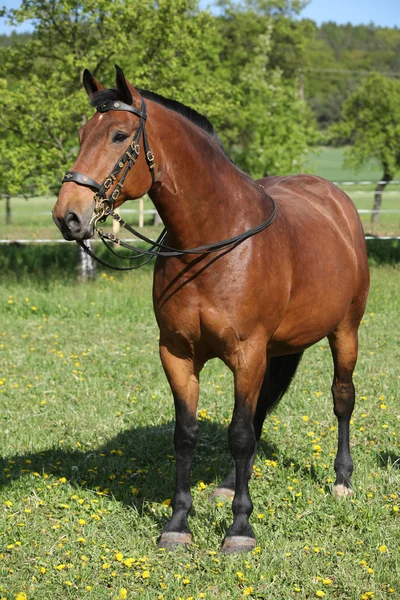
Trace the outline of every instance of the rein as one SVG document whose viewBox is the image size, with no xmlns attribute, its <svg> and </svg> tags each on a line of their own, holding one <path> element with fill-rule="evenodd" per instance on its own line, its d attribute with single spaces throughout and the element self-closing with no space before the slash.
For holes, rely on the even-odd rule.
<svg viewBox="0 0 400 600">
<path fill-rule="evenodd" d="M 75 171 L 68 171 L 62 179 L 62 183 L 73 182 L 90 188 L 95 191 L 94 199 L 95 205 L 92 221 L 100 239 L 111 252 L 120 258 L 130 260 L 147 257 L 145 261 L 138 265 L 126 267 L 117 267 L 104 261 L 94 254 L 82 240 L 77 242 L 88 255 L 101 264 L 115 270 L 125 271 L 137 269 L 150 261 L 155 257 L 173 257 L 194 254 L 209 254 L 234 247 L 250 237 L 262 231 L 271 225 L 275 218 L 277 210 L 276 203 L 261 186 L 272 205 L 273 211 L 266 221 L 236 236 L 218 242 L 185 250 L 181 250 L 167 246 L 163 243 L 167 233 L 164 228 L 157 240 L 152 240 L 134 229 L 113 210 L 113 206 L 120 194 L 127 176 L 139 156 L 140 150 L 140 139 L 143 135 L 143 145 L 146 159 L 151 175 L 153 184 L 155 180 L 154 172 L 155 168 L 154 156 L 149 147 L 145 124 L 147 117 L 145 101 L 142 97 L 141 111 L 120 101 L 108 101 L 98 107 L 96 111 L 103 113 L 112 110 L 120 110 L 127 111 L 139 116 L 139 125 L 127 150 L 119 159 L 108 177 L 100 184 L 88 176 Z M 105 221 L 109 215 L 120 224 L 120 226 L 151 246 L 148 250 L 126 243 L 113 234 L 104 233 L 97 225 Z M 135 255 L 122 255 L 114 251 L 109 242 L 135 252 Z M 113 185 L 121 171 L 122 174 L 113 191 L 107 196 L 108 191 Z"/>
</svg>

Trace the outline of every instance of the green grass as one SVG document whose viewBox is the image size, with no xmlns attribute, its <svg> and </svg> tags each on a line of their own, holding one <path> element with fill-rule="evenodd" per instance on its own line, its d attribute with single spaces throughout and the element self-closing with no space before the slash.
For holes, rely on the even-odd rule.
<svg viewBox="0 0 400 600">
<path fill-rule="evenodd" d="M 371 160 L 368 165 L 363 166 L 358 172 L 344 165 L 345 159 L 345 153 L 346 149 L 343 147 L 320 147 L 317 151 L 309 154 L 306 161 L 307 172 L 315 174 L 335 182 L 351 181 L 355 182 L 366 181 L 376 182 L 382 178 L 382 170 L 376 160 Z"/>
<path fill-rule="evenodd" d="M 0 218 L 0 239 L 60 239 L 61 235 L 51 219 L 51 210 L 55 201 L 55 197 L 40 197 L 27 200 L 23 198 L 15 198 L 11 199 L 12 215 L 12 226 L 6 226 L 4 212 Z M 351 181 L 378 181 L 382 175 L 377 164 L 373 161 L 359 172 L 355 172 L 343 166 L 344 154 L 344 148 L 321 147 L 316 153 L 310 154 L 306 162 L 306 171 L 336 182 Z M 342 189 L 351 197 L 358 209 L 372 209 L 374 196 L 374 185 L 341 185 Z M 393 213 L 381 212 L 379 224 L 374 232 L 375 235 L 385 235 L 400 236 L 400 213 Z M 400 210 L 400 185 L 388 185 L 384 191 L 382 206 L 382 210 Z M 138 213 L 129 212 L 138 208 L 138 203 L 133 201 L 126 204 L 121 213 L 124 218 L 135 227 L 138 220 Z M 162 227 L 152 228 L 152 215 L 145 214 L 144 234 L 155 239 L 159 233 Z M 366 233 L 371 233 L 371 216 L 367 212 L 360 215 Z M 145 199 L 145 211 L 154 208 L 150 200 Z M 105 225 L 105 230 L 111 230 L 111 224 Z M 128 234 L 121 237 L 132 237 Z"/>
<path fill-rule="evenodd" d="M 226 437 L 233 404 L 231 373 L 218 361 L 211 361 L 203 371 L 201 382 L 199 445 L 193 467 L 192 488 L 195 509 L 190 519 L 194 544 L 170 554 L 157 550 L 157 539 L 169 515 L 174 475 L 172 398 L 158 358 L 158 332 L 151 306 L 151 267 L 125 277 L 99 273 L 98 280 L 82 285 L 73 281 L 59 266 L 56 279 L 41 278 L 38 271 L 18 277 L 6 276 L 0 289 L 0 393 L 2 434 L 0 440 L 0 598 L 38 600 L 123 598 L 140 599 L 309 599 L 324 591 L 326 599 L 396 598 L 400 597 L 400 517 L 399 360 L 400 326 L 398 303 L 400 288 L 399 268 L 372 267 L 372 288 L 367 312 L 361 328 L 360 356 L 355 377 L 358 398 L 351 431 L 356 497 L 348 502 L 337 502 L 331 495 L 337 432 L 330 393 L 332 370 L 330 354 L 325 341 L 307 351 L 292 386 L 279 407 L 266 421 L 250 488 L 255 508 L 251 519 L 259 546 L 248 556 L 225 556 L 218 553 L 224 534 L 232 519 L 230 503 L 208 503 L 209 494 L 231 466 Z"/>
</svg>

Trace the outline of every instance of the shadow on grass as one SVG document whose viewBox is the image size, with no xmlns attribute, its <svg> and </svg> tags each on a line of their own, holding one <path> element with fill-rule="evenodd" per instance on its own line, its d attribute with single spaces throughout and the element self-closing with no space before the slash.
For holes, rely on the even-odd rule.
<svg viewBox="0 0 400 600">
<path fill-rule="evenodd" d="M 3 277 L 13 278 L 17 280 L 32 277 L 36 279 L 69 278 L 73 279 L 77 278 L 79 271 L 79 246 L 73 242 L 67 244 L 53 243 L 35 245 L 14 243 L 0 246 L 0 271 Z M 97 243 L 93 245 L 95 254 L 105 261 L 114 265 L 124 266 L 130 266 L 132 262 L 119 259 L 109 252 L 103 244 Z M 98 273 L 102 272 L 108 268 L 96 264 Z M 153 269 L 152 261 L 143 268 Z M 123 249 L 120 254 L 125 254 Z"/>
<path fill-rule="evenodd" d="M 86 447 L 85 451 L 53 448 L 37 453 L 30 452 L 0 459 L 0 486 L 5 487 L 14 481 L 32 473 L 47 474 L 57 478 L 65 478 L 73 487 L 91 490 L 105 494 L 126 505 L 134 506 L 140 511 L 144 503 L 151 502 L 160 503 L 171 497 L 174 489 L 175 472 L 173 442 L 174 421 L 164 425 L 133 428 L 121 432 L 103 446 L 93 449 Z M 193 487 L 202 481 L 207 484 L 222 481 L 231 468 L 232 462 L 227 443 L 227 428 L 220 424 L 202 420 L 199 429 L 199 435 L 196 455 L 193 462 L 191 483 Z M 310 477 L 321 484 L 320 478 L 313 469 L 306 471 L 290 458 L 284 458 L 284 467 L 292 466 L 304 477 Z M 263 459 L 274 459 L 277 451 L 275 446 L 261 440 L 258 450 Z"/>
<path fill-rule="evenodd" d="M 67 244 L 51 243 L 53 244 L 24 245 L 16 243 L 0 246 L 0 269 L 2 276 L 18 280 L 28 277 L 32 277 L 36 279 L 67 278 L 75 279 L 78 275 L 79 255 L 79 248 L 74 242 Z M 386 264 L 395 264 L 400 262 L 400 240 L 368 240 L 367 245 L 370 265 Z M 128 261 L 123 261 L 112 255 L 103 245 L 98 243 L 94 247 L 95 253 L 101 258 L 114 265 L 127 266 Z M 99 274 L 107 268 L 97 264 L 97 270 Z M 153 261 L 146 265 L 144 269 L 153 269 Z"/>
<path fill-rule="evenodd" d="M 388 240 L 372 239 L 367 241 L 367 247 L 369 263 L 372 265 L 391 264 L 393 265 L 400 262 L 400 240 Z"/>
<path fill-rule="evenodd" d="M 386 469 L 389 467 L 399 469 L 400 471 L 400 456 L 389 452 L 384 451 L 384 452 L 379 453 L 377 456 L 378 461 L 381 468 Z"/>
</svg>

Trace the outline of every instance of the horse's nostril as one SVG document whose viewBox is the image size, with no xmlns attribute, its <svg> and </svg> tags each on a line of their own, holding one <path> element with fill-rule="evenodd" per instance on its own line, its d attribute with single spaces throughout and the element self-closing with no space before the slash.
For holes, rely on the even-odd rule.
<svg viewBox="0 0 400 600">
<path fill-rule="evenodd" d="M 65 223 L 70 232 L 79 232 L 81 229 L 81 225 L 82 225 L 80 217 L 75 213 L 73 212 L 69 212 L 65 217 Z"/>
</svg>

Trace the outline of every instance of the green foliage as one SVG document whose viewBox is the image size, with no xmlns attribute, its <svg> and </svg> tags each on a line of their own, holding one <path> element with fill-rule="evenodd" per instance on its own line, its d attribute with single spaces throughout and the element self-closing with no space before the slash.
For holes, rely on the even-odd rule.
<svg viewBox="0 0 400 600">
<path fill-rule="evenodd" d="M 24 0 L 20 9 L 6 13 L 14 25 L 33 18 L 36 27 L 32 35 L 1 49 L 0 86 L 0 189 L 11 194 L 26 190 L 27 182 L 40 192 L 56 182 L 73 161 L 77 151 L 77 130 L 92 113 L 81 87 L 82 71 L 87 67 L 108 86 L 114 76 L 113 64 L 118 61 L 134 85 L 150 89 L 183 102 L 207 115 L 221 132 L 222 138 L 240 166 L 256 176 L 290 171 L 313 140 L 312 122 L 304 104 L 297 98 L 295 73 L 304 49 L 304 25 L 293 22 L 293 16 L 300 8 L 300 2 L 290 3 L 285 0 L 248 2 L 244 5 L 226 4 L 223 17 L 199 10 L 196 0 L 144 0 L 139 3 L 127 3 L 123 0 L 95 2 L 91 0 Z"/>
<path fill-rule="evenodd" d="M 156 4 L 150 0 L 138 3 L 127 3 L 121 0 L 94 2 L 90 0 L 60 0 L 50 3 L 40 0 L 25 0 L 20 10 L 10 11 L 9 15 L 16 24 L 32 17 L 37 27 L 28 41 L 2 50 L 0 114 L 1 154 L 0 189 L 14 193 L 25 187 L 28 179 L 41 189 L 58 179 L 72 161 L 77 149 L 77 129 L 93 113 L 81 88 L 81 78 L 84 67 L 88 67 L 105 81 L 110 80 L 114 62 L 118 61 L 132 77 L 134 84 L 152 89 L 199 107 L 209 106 L 211 116 L 217 116 L 230 107 L 229 90 L 225 81 L 222 87 L 209 73 L 217 60 L 213 42 L 217 36 L 212 15 L 198 12 L 192 0 L 163 0 Z M 19 172 L 10 182 L 9 173 Z"/>
<path fill-rule="evenodd" d="M 224 14 L 217 22 L 223 38 L 221 71 L 235 87 L 238 97 L 237 109 L 227 115 L 221 126 L 221 134 L 230 154 L 240 167 L 255 177 L 284 174 L 301 170 L 302 159 L 307 150 L 316 140 L 315 124 L 307 105 L 299 98 L 297 65 L 303 60 L 305 25 L 291 20 L 288 10 L 298 8 L 300 3 L 249 1 L 241 4 L 220 3 L 224 8 Z"/>
<path fill-rule="evenodd" d="M 359 87 L 368 71 L 400 73 L 400 31 L 397 27 L 393 29 L 378 27 L 372 24 L 368 25 L 339 25 L 332 22 L 328 22 L 321 25 L 313 34 L 308 36 L 308 43 L 305 53 L 304 70 L 306 99 L 316 115 L 320 128 L 324 129 L 339 120 L 342 105 L 346 98 Z"/>
<path fill-rule="evenodd" d="M 376 159 L 382 167 L 385 177 L 393 178 L 394 174 L 400 167 L 400 81 L 377 74 L 371 74 L 363 83 L 356 92 L 352 94 L 344 104 L 341 119 L 337 125 L 332 126 L 330 131 L 331 139 L 340 143 L 345 139 L 350 139 L 353 144 L 347 154 L 348 164 L 356 168 L 360 167 L 372 158 Z"/>
</svg>

